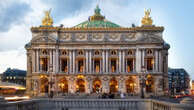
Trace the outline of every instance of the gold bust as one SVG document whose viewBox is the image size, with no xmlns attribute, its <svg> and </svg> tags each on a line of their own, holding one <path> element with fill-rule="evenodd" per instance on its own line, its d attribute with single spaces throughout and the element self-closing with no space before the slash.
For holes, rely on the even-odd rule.
<svg viewBox="0 0 194 110">
<path fill-rule="evenodd" d="M 44 18 L 42 20 L 42 25 L 45 26 L 52 26 L 53 24 L 53 20 L 50 15 L 51 11 L 51 9 L 49 10 L 44 12 L 45 14 Z"/>
<path fill-rule="evenodd" d="M 148 10 L 144 9 L 144 14 L 145 12 L 144 18 L 143 16 L 141 23 L 142 21 L 142 25 L 152 25 L 153 22 L 150 16 L 151 10 L 152 9 L 146 9 Z"/>
</svg>

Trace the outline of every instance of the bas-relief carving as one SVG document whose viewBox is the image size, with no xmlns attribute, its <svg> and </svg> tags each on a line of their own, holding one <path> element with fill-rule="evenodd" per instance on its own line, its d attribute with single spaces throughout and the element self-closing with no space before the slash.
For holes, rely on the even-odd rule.
<svg viewBox="0 0 194 110">
<path fill-rule="evenodd" d="M 48 42 L 53 42 L 53 43 L 57 41 L 58 40 L 54 37 L 50 35 L 45 35 L 41 36 L 37 36 L 33 38 L 32 38 L 31 42 L 33 43 L 37 43 Z"/>
<path fill-rule="evenodd" d="M 138 33 L 137 36 L 137 42 L 144 43 L 163 43 L 163 39 L 162 38 L 157 36 L 153 34 L 143 33 Z"/>
<path fill-rule="evenodd" d="M 65 34 L 61 34 L 60 37 L 60 41 L 70 41 L 72 37 L 73 36 L 69 33 L 63 33 Z"/>
<path fill-rule="evenodd" d="M 136 33 L 126 33 L 128 34 L 123 34 L 124 40 L 127 41 L 135 41 L 137 37 L 136 38 Z"/>
<path fill-rule="evenodd" d="M 98 34 L 94 33 L 93 35 L 92 33 L 92 40 L 95 41 L 103 41 L 104 39 L 104 34 Z"/>
<path fill-rule="evenodd" d="M 78 41 L 87 41 L 88 34 L 78 33 L 76 33 L 75 36 L 75 40 Z"/>
<path fill-rule="evenodd" d="M 107 36 L 109 41 L 120 41 L 121 35 L 122 34 L 108 34 L 108 36 Z"/>
</svg>

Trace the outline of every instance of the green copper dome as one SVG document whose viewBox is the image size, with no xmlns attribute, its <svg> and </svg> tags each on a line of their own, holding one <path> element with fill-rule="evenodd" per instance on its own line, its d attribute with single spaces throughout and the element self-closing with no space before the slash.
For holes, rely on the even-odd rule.
<svg viewBox="0 0 194 110">
<path fill-rule="evenodd" d="M 90 16 L 88 20 L 79 24 L 73 27 L 78 28 L 116 28 L 120 27 L 120 26 L 116 24 L 106 20 L 104 16 L 102 16 L 100 12 L 100 8 L 98 6 L 98 4 L 94 12 L 96 13 L 92 16 Z"/>
</svg>

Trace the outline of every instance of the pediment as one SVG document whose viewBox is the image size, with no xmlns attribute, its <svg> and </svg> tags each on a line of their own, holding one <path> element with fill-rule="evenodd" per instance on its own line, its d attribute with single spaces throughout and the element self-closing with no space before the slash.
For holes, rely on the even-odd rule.
<svg viewBox="0 0 194 110">
<path fill-rule="evenodd" d="M 41 37 L 36 37 L 31 40 L 31 42 L 36 43 L 47 43 L 47 42 L 51 43 L 55 43 L 57 40 L 54 38 L 50 36 L 39 36 Z"/>
</svg>

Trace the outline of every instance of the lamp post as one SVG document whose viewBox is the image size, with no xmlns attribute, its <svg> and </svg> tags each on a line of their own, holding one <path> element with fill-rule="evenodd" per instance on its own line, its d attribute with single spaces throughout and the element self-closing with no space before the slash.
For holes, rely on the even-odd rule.
<svg viewBox="0 0 194 110">
<path fill-rule="evenodd" d="M 146 70 L 144 66 L 142 66 L 142 72 L 143 72 L 141 76 L 140 74 L 140 78 L 141 92 L 141 98 L 145 98 L 144 92 L 146 77 L 145 79 L 146 75 Z"/>
</svg>

